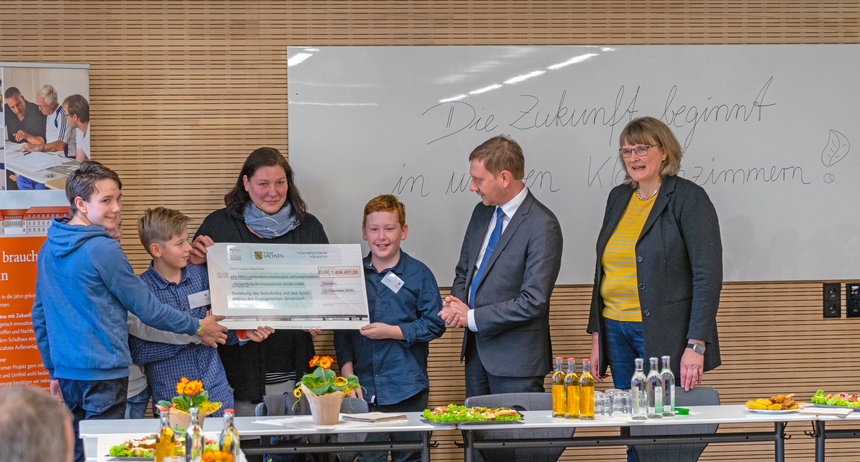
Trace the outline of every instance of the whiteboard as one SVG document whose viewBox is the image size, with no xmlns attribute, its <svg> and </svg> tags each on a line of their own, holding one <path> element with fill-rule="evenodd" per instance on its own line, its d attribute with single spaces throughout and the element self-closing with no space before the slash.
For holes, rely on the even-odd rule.
<svg viewBox="0 0 860 462">
<path fill-rule="evenodd" d="M 564 237 L 564 252 L 558 284 L 592 284 L 596 242 L 610 189 L 621 182 L 625 173 L 617 155 L 619 133 L 631 118 L 648 115 L 669 123 L 685 150 L 681 175 L 705 187 L 719 215 L 724 251 L 725 281 L 828 280 L 860 277 L 860 160 L 856 152 L 860 142 L 860 45 L 719 45 L 715 46 L 365 47 L 288 48 L 289 158 L 296 172 L 296 181 L 312 213 L 320 218 L 332 243 L 360 243 L 363 205 L 377 194 L 394 193 L 405 203 L 410 231 L 402 249 L 430 266 L 441 286 L 450 286 L 467 224 L 478 197 L 469 190 L 468 155 L 477 145 L 497 134 L 510 134 L 523 148 L 526 161 L 526 185 L 559 217 Z"/>
</svg>

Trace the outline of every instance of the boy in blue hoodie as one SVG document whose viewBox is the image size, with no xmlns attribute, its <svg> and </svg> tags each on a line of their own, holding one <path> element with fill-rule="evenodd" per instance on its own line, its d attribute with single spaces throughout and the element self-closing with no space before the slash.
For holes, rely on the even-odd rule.
<svg viewBox="0 0 860 462">
<path fill-rule="evenodd" d="M 226 329 L 216 323 L 223 318 L 212 316 L 200 320 L 160 303 L 135 274 L 120 246 L 105 230 L 117 228 L 121 206 L 121 181 L 116 173 L 96 161 L 83 161 L 79 170 L 69 175 L 66 184 L 66 196 L 70 203 L 71 218 L 54 219 L 37 259 L 37 275 L 34 304 L 31 314 L 36 339 L 43 362 L 50 375 L 51 394 L 64 401 L 73 414 L 75 435 L 75 461 L 84 461 L 82 442 L 79 437 L 79 421 L 94 419 L 122 419 L 125 413 L 130 359 L 126 318 L 131 311 L 145 323 L 161 330 L 199 336 L 206 345 L 226 342 Z"/>
</svg>

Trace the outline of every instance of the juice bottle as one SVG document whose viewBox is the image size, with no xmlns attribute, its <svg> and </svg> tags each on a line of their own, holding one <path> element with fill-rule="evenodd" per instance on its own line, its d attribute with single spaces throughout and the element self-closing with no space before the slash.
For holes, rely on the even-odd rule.
<svg viewBox="0 0 860 462">
<path fill-rule="evenodd" d="M 565 390 L 564 381 L 565 375 L 562 369 L 563 357 L 555 357 L 556 369 L 552 377 L 552 417 L 564 417 L 566 412 L 565 407 Z"/>
<path fill-rule="evenodd" d="M 579 396 L 580 392 L 579 387 L 579 379 L 575 373 L 576 368 L 575 363 L 575 358 L 568 358 L 568 368 L 567 373 L 565 376 L 565 387 L 566 407 L 565 418 L 570 419 L 579 419 Z"/>
<path fill-rule="evenodd" d="M 583 359 L 583 371 L 580 377 L 579 383 L 580 393 L 579 403 L 580 411 L 580 419 L 589 420 L 594 420 L 594 396 L 595 382 L 590 370 L 590 359 Z"/>
<path fill-rule="evenodd" d="M 233 409 L 228 409 L 224 411 L 224 428 L 220 436 L 219 443 L 220 450 L 230 453 L 234 456 L 234 461 L 239 461 L 241 453 L 240 448 L 240 439 L 237 430 L 234 425 L 233 421 L 235 413 Z"/>
<path fill-rule="evenodd" d="M 163 458 L 175 455 L 175 433 L 169 423 L 169 409 L 162 409 L 160 412 L 161 424 L 156 434 L 155 453 L 155 462 L 162 462 Z"/>
</svg>

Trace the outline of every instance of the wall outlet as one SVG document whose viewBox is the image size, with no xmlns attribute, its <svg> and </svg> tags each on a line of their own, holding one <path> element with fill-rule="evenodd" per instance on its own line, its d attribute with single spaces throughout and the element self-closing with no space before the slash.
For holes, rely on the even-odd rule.
<svg viewBox="0 0 860 462">
<path fill-rule="evenodd" d="M 841 301 L 841 283 L 823 283 L 823 301 Z"/>
<path fill-rule="evenodd" d="M 841 318 L 841 303 L 838 301 L 825 301 L 823 309 L 823 318 Z"/>
<path fill-rule="evenodd" d="M 823 318 L 841 318 L 841 283 L 823 283 Z"/>
</svg>

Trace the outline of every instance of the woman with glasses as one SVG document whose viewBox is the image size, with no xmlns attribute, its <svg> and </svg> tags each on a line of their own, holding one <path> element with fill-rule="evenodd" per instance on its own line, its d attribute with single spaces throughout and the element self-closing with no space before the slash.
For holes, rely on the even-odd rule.
<svg viewBox="0 0 860 462">
<path fill-rule="evenodd" d="M 715 209 L 704 189 L 692 182 L 678 176 L 682 155 L 681 146 L 667 125 L 651 116 L 633 119 L 620 134 L 619 157 L 626 171 L 625 181 L 610 192 L 597 245 L 596 275 L 587 331 L 592 334 L 591 373 L 601 383 L 609 365 L 615 388 L 629 389 L 636 359 L 670 355 L 673 371 L 686 391 L 701 383 L 703 373 L 721 365 L 716 320 L 722 281 L 722 251 L 718 220 Z"/>
</svg>

